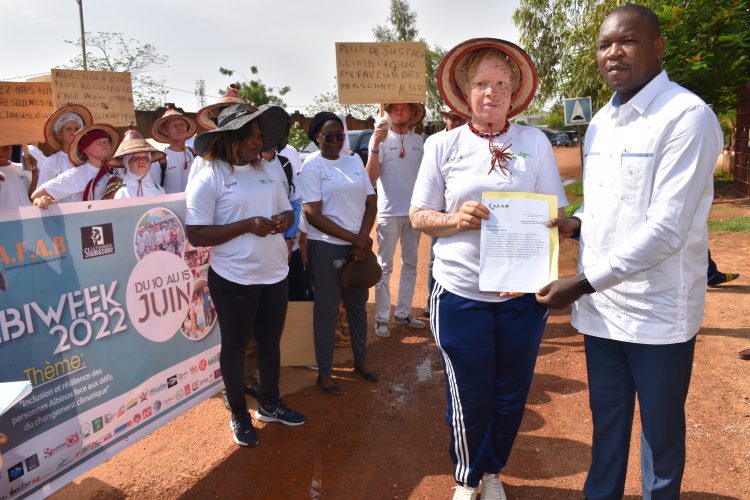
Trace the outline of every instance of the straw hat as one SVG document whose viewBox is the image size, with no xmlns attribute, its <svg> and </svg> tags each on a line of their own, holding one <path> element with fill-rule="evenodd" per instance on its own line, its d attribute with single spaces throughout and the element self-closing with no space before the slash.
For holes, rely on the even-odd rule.
<svg viewBox="0 0 750 500">
<path fill-rule="evenodd" d="M 368 289 L 375 285 L 380 279 L 382 275 L 382 270 L 373 251 L 369 249 L 365 254 L 365 260 L 361 262 L 357 262 L 350 260 L 345 266 L 342 277 L 342 286 L 347 289 Z"/>
<path fill-rule="evenodd" d="M 96 130 L 100 130 L 106 133 L 110 140 L 111 149 L 116 149 L 120 142 L 120 137 L 115 128 L 107 124 L 100 124 L 93 124 L 83 128 L 77 132 L 72 141 L 68 155 L 71 162 L 72 163 L 77 166 L 84 164 L 88 160 L 78 152 L 78 146 L 82 138 L 89 132 Z"/>
<path fill-rule="evenodd" d="M 77 115 L 82 119 L 83 127 L 87 127 L 93 123 L 93 114 L 84 106 L 76 104 L 69 104 L 55 110 L 50 116 L 44 126 L 44 130 L 45 142 L 56 151 L 62 150 L 63 146 L 61 139 L 54 132 L 55 125 L 60 118 L 67 113 L 73 113 Z"/>
<path fill-rule="evenodd" d="M 219 113 L 225 108 L 237 104 L 244 104 L 248 106 L 255 112 L 257 109 L 240 97 L 237 88 L 232 84 L 217 102 L 202 108 L 196 113 L 196 120 L 201 127 L 207 130 L 214 130 L 217 126 L 217 121 Z"/>
<path fill-rule="evenodd" d="M 196 134 L 197 128 L 196 121 L 174 109 L 171 108 L 166 110 L 162 117 L 154 121 L 150 130 L 150 135 L 159 142 L 169 144 L 171 140 L 161 129 L 170 119 L 177 118 L 183 119 L 187 125 L 187 130 L 186 137 L 189 138 Z"/>
<path fill-rule="evenodd" d="M 151 161 L 155 162 L 162 159 L 167 155 L 155 148 L 150 144 L 134 129 L 129 129 L 126 133 L 116 152 L 109 161 L 109 165 L 113 167 L 127 168 L 127 165 L 124 165 L 124 156 L 131 154 L 147 152 L 151 154 Z"/>
<path fill-rule="evenodd" d="M 406 103 L 412 107 L 412 116 L 408 124 L 408 127 L 412 127 L 416 125 L 421 122 L 424 118 L 426 114 L 426 110 L 425 106 L 421 103 Z M 394 104 L 398 103 L 385 103 L 384 106 L 384 110 L 390 114 L 390 107 Z"/>
<path fill-rule="evenodd" d="M 290 116 L 284 109 L 278 106 L 269 106 L 259 110 L 246 104 L 235 104 L 223 109 L 218 116 L 218 128 L 199 134 L 195 141 L 195 147 L 197 155 L 202 156 L 210 141 L 216 134 L 239 129 L 251 121 L 257 120 L 262 130 L 263 142 L 262 151 L 267 151 L 275 147 L 287 138 Z"/>
<path fill-rule="evenodd" d="M 527 108 L 534 96 L 538 86 L 538 79 L 536 70 L 532 61 L 528 54 L 515 44 L 504 40 L 492 38 L 478 38 L 465 41 L 450 50 L 442 60 L 438 69 L 438 85 L 441 96 L 446 105 L 460 114 L 470 119 L 471 114 L 466 97 L 463 93 L 467 77 L 464 62 L 467 56 L 477 50 L 490 48 L 498 50 L 506 55 L 510 64 L 516 68 L 520 77 L 518 83 L 514 82 L 513 92 L 507 118 L 515 116 L 521 113 Z"/>
</svg>

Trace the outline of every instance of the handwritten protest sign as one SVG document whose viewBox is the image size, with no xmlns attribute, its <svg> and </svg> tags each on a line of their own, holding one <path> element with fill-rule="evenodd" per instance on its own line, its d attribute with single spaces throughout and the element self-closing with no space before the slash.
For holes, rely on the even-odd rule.
<svg viewBox="0 0 750 500">
<path fill-rule="evenodd" d="M 425 43 L 417 42 L 368 43 L 336 42 L 336 50 L 338 95 L 340 104 L 424 102 L 426 95 L 425 60 Z"/>
<path fill-rule="evenodd" d="M 9 82 L 0 82 L 0 145 L 24 144 L 44 141 L 43 128 L 46 121 L 54 109 L 51 83 Z"/>
<path fill-rule="evenodd" d="M 59 107 L 68 104 L 80 104 L 85 106 L 92 112 L 95 122 L 105 123 L 115 126 L 126 126 L 136 121 L 133 101 L 131 75 L 126 72 L 109 72 L 51 69 L 55 106 Z"/>
</svg>

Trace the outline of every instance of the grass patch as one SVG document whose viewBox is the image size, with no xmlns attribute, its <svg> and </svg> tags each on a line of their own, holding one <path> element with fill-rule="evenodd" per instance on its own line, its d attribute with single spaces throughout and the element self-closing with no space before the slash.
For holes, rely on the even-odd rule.
<svg viewBox="0 0 750 500">
<path fill-rule="evenodd" d="M 564 213 L 565 211 L 566 216 L 570 216 L 574 215 L 582 203 L 581 199 L 573 201 L 569 203 L 569 205 L 564 208 Z"/>
<path fill-rule="evenodd" d="M 567 195 L 572 196 L 583 196 L 583 186 L 581 181 L 574 181 L 574 182 L 567 184 L 564 188 Z"/>
<path fill-rule="evenodd" d="M 740 232 L 750 232 L 750 216 L 742 216 L 744 217 L 739 217 L 714 220 L 708 220 L 708 227 L 710 231 Z"/>
</svg>

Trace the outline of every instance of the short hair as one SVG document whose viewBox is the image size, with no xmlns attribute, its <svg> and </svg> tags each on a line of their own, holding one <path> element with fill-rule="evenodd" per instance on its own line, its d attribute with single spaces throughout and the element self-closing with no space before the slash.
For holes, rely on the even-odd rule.
<svg viewBox="0 0 750 500">
<path fill-rule="evenodd" d="M 660 23 L 659 19 L 652 9 L 649 8 L 642 5 L 634 4 L 626 4 L 613 10 L 607 17 L 608 18 L 616 14 L 622 13 L 638 15 L 645 20 L 648 25 L 652 28 L 655 37 L 661 36 Z"/>
</svg>

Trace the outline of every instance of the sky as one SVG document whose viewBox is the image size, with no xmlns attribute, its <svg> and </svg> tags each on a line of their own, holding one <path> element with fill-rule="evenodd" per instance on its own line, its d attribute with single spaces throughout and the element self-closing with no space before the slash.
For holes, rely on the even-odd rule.
<svg viewBox="0 0 750 500">
<path fill-rule="evenodd" d="M 219 74 L 219 67 L 233 69 L 250 78 L 250 66 L 257 66 L 263 83 L 273 87 L 291 86 L 291 90 L 284 98 L 289 112 L 304 110 L 318 94 L 335 90 L 335 42 L 372 42 L 372 28 L 385 22 L 389 14 L 390 0 L 311 1 L 307 0 L 128 0 L 83 0 L 85 28 L 87 32 L 121 32 L 128 38 L 155 45 L 161 53 L 169 57 L 168 67 L 154 72 L 151 76 L 176 90 L 167 89 L 166 102 L 172 102 L 190 112 L 200 107 L 194 94 L 197 79 L 205 80 L 207 100 L 211 104 L 234 79 Z M 64 40 L 77 40 L 80 31 L 77 0 L 0 0 L 0 12 L 5 22 L 0 34 L 0 80 L 25 81 L 28 77 L 50 72 L 50 68 L 66 66 L 81 51 Z M 502 38 L 518 44 L 519 33 L 511 20 L 520 0 L 409 0 L 410 8 L 416 12 L 419 36 L 447 50 L 467 39 L 479 37 Z M 236 79 L 244 79 L 235 72 Z"/>
</svg>

